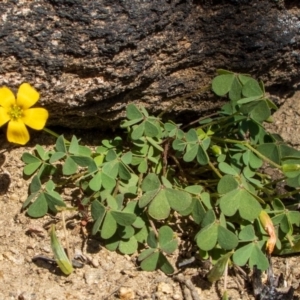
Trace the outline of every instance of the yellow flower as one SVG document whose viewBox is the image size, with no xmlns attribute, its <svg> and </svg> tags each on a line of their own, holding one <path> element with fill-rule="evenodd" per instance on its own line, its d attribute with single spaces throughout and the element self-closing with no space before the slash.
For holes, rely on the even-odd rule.
<svg viewBox="0 0 300 300">
<path fill-rule="evenodd" d="M 48 111 L 43 108 L 29 108 L 32 106 L 39 100 L 39 94 L 32 86 L 27 83 L 23 83 L 19 88 L 16 99 L 15 96 L 9 88 L 5 87 L 0 88 L 0 127 L 8 122 L 7 135 L 8 141 L 14 143 L 24 145 L 29 141 L 30 137 L 27 129 L 25 125 L 37 130 L 41 130 L 45 126 L 48 116 Z"/>
</svg>

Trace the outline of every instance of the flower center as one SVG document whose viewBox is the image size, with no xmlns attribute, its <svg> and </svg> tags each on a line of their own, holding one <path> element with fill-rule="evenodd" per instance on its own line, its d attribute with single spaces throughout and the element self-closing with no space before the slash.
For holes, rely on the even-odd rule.
<svg viewBox="0 0 300 300">
<path fill-rule="evenodd" d="M 9 114 L 10 118 L 15 121 L 16 120 L 17 120 L 22 117 L 23 113 L 23 112 L 22 108 L 16 105 L 12 105 L 10 110 L 8 114 Z"/>
</svg>

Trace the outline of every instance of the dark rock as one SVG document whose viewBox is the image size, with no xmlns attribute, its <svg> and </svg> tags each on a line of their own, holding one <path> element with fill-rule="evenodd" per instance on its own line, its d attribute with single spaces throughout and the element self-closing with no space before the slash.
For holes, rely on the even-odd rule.
<svg viewBox="0 0 300 300">
<path fill-rule="evenodd" d="M 287 9 L 274 0 L 190 1 L 142 0 L 96 0 L 90 1 L 62 0 L 19 1 L 3 0 L 0 7 L 1 22 L 0 39 L 0 75 L 1 83 L 15 89 L 25 80 L 35 86 L 42 96 L 41 102 L 52 114 L 48 124 L 79 128 L 99 127 L 104 129 L 117 123 L 123 115 L 126 104 L 130 102 L 142 103 L 153 112 L 160 112 L 175 98 L 189 93 L 209 84 L 217 68 L 224 68 L 239 72 L 246 72 L 264 80 L 268 88 L 284 86 L 287 91 L 299 84 L 299 60 L 300 14 L 299 4 L 290 5 L 286 2 Z M 195 95 L 173 108 L 170 114 L 196 115 L 213 109 L 219 104 L 208 96 L 200 97 Z"/>
</svg>

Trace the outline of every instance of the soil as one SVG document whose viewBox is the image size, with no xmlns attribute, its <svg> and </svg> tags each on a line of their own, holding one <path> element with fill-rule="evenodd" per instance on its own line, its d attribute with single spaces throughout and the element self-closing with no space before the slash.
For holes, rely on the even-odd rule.
<svg viewBox="0 0 300 300">
<path fill-rule="evenodd" d="M 27 300 L 52 299 L 79 299 L 83 300 L 104 299 L 121 299 L 125 300 L 138 299 L 150 300 L 157 299 L 163 300 L 174 299 L 208 299 L 213 300 L 222 298 L 223 280 L 211 285 L 204 276 L 208 267 L 197 261 L 181 270 L 173 276 L 168 276 L 159 271 L 151 272 L 146 272 L 139 270 L 135 257 L 124 256 L 107 250 L 99 242 L 84 231 L 79 221 L 72 224 L 68 229 L 70 247 L 73 253 L 85 258 L 84 268 L 78 268 L 68 277 L 63 275 L 55 265 L 48 261 L 40 260 L 31 261 L 37 255 L 43 255 L 52 258 L 49 235 L 46 224 L 54 220 L 48 215 L 40 219 L 30 219 L 21 211 L 21 207 L 27 196 L 28 185 L 30 181 L 26 181 L 23 177 L 23 164 L 21 157 L 23 152 L 32 150 L 35 144 L 40 144 L 49 147 L 55 142 L 45 133 L 34 135 L 29 145 L 25 147 L 13 147 L 5 140 L 5 133 L 0 133 L 1 146 L 0 151 L 5 151 L 0 158 L 1 169 L 0 178 L 0 199 L 1 213 L 0 224 L 2 228 L 0 248 L 0 300 L 11 299 Z M 292 97 L 286 100 L 274 117 L 275 121 L 269 129 L 277 132 L 293 146 L 300 147 L 300 91 Z M 294 286 L 296 296 L 300 295 L 299 281 L 300 273 L 300 256 L 280 258 L 273 258 L 274 273 L 278 275 L 282 272 L 287 287 Z M 228 277 L 228 293 L 231 299 L 254 299 L 251 284 L 244 280 L 241 272 L 237 271 Z M 59 221 L 57 227 L 57 234 L 64 244 L 64 235 Z M 174 262 L 182 260 L 180 252 L 169 258 Z M 90 132 L 93 139 L 93 144 L 97 142 L 97 134 Z M 83 136 L 90 136 L 86 132 Z"/>
</svg>

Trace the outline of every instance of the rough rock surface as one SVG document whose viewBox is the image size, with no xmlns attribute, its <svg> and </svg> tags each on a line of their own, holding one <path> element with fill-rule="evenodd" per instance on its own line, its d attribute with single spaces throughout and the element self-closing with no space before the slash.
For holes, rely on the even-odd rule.
<svg viewBox="0 0 300 300">
<path fill-rule="evenodd" d="M 282 96 L 293 87 L 298 87 L 300 80 L 299 70 L 300 60 L 299 42 L 300 36 L 300 1 L 264 0 L 213 0 L 209 1 L 191 0 L 94 0 L 90 1 L 72 0 L 1 0 L 0 12 L 0 83 L 15 89 L 24 81 L 31 82 L 42 94 L 42 104 L 50 111 L 51 117 L 48 124 L 79 128 L 108 127 L 120 119 L 127 103 L 132 101 L 142 103 L 155 112 L 164 109 L 171 100 L 206 86 L 211 80 L 216 68 L 226 68 L 236 71 L 250 73 L 266 81 L 268 87 Z M 218 104 L 206 96 L 198 97 L 196 91 L 194 96 L 189 97 L 169 113 L 176 114 L 180 113 L 190 114 L 213 109 Z"/>
</svg>

